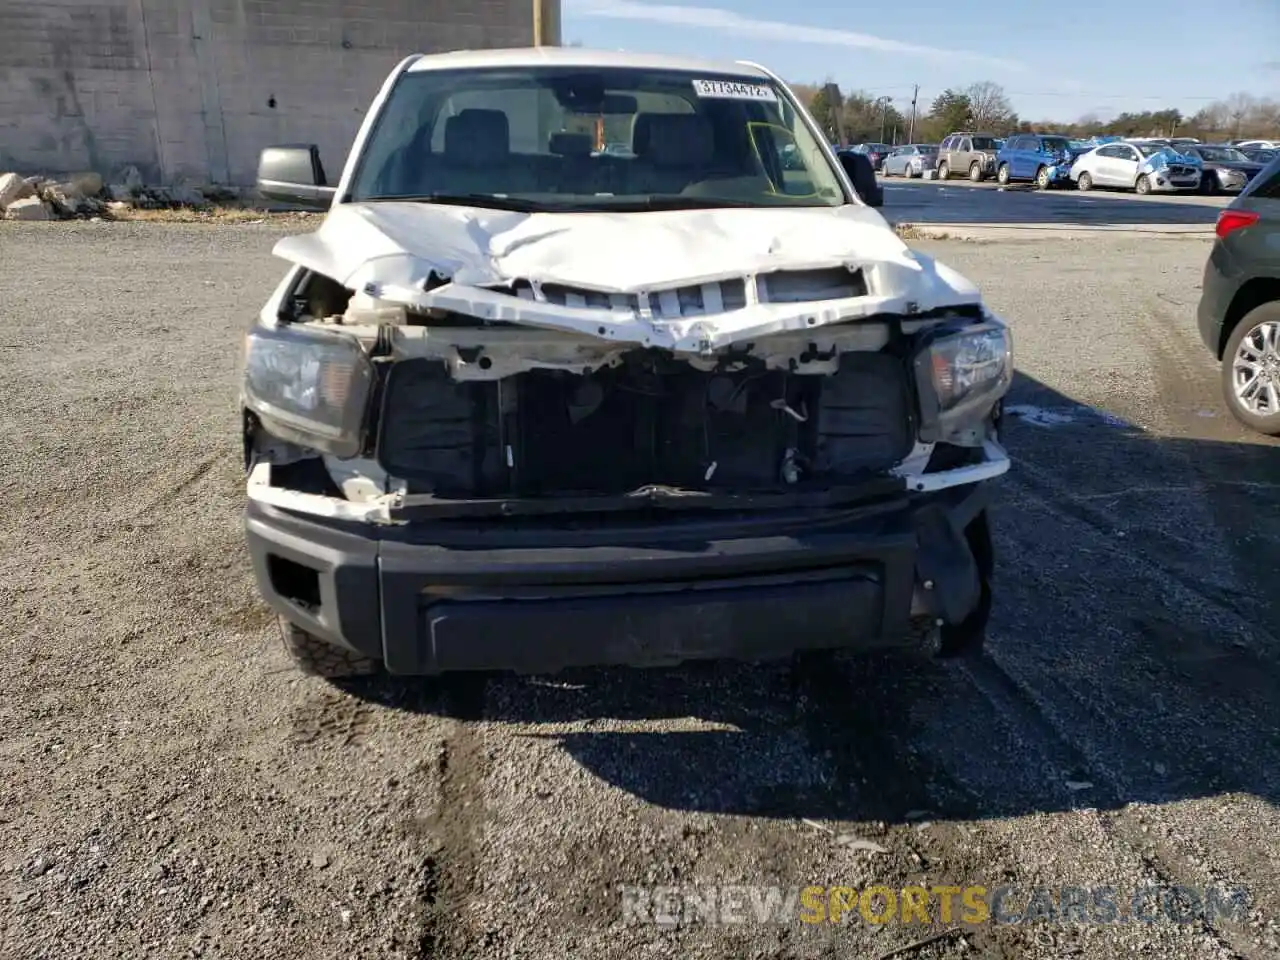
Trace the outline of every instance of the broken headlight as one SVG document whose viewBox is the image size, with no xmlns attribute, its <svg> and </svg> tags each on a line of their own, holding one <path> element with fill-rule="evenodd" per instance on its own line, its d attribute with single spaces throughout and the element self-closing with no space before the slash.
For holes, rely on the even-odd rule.
<svg viewBox="0 0 1280 960">
<path fill-rule="evenodd" d="M 372 366 L 359 340 L 344 333 L 257 325 L 246 335 L 244 363 L 243 404 L 257 415 L 267 430 L 278 438 L 340 457 L 356 456 L 362 446 L 366 410 L 373 380 Z"/>
<path fill-rule="evenodd" d="M 915 357 L 915 377 L 919 394 L 921 415 L 920 439 L 924 442 L 935 442 L 976 423 L 989 414 L 997 402 L 1008 390 L 1013 376 L 1012 345 L 1008 326 L 997 320 L 990 320 L 959 332 L 941 335 L 929 342 Z"/>
</svg>

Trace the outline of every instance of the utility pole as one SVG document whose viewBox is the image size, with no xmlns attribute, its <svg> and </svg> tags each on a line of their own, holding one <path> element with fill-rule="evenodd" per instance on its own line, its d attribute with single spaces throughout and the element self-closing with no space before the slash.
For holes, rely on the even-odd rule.
<svg viewBox="0 0 1280 960">
<path fill-rule="evenodd" d="M 883 96 L 877 99 L 881 107 L 881 131 L 880 144 L 885 142 L 887 119 L 887 107 L 893 98 L 887 96 Z"/>
<path fill-rule="evenodd" d="M 848 145 L 843 123 L 843 98 L 837 83 L 827 83 L 823 87 L 831 113 L 831 118 L 837 142 L 841 148 Z"/>
<path fill-rule="evenodd" d="M 917 110 L 917 105 L 919 88 L 918 84 L 914 86 L 911 107 L 908 138 L 907 142 L 912 144 L 915 140 L 915 129 Z"/>
</svg>

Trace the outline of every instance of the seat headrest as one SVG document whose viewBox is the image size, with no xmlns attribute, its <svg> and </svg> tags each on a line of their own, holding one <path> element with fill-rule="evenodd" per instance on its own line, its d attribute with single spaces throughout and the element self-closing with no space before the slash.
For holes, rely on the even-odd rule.
<svg viewBox="0 0 1280 960">
<path fill-rule="evenodd" d="M 507 159 L 510 151 L 509 121 L 505 113 L 498 110 L 468 108 L 446 120 L 444 139 L 444 155 L 447 160 L 474 166 Z"/>
<path fill-rule="evenodd" d="M 558 132 L 551 135 L 549 142 L 549 149 L 551 153 L 559 156 L 582 157 L 588 156 L 593 152 L 594 146 L 593 138 L 588 135 L 569 132 Z"/>
<path fill-rule="evenodd" d="M 714 155 L 714 138 L 712 128 L 706 120 L 695 114 L 640 113 L 636 117 L 633 133 L 633 149 L 636 154 L 657 166 L 686 168 L 702 166 L 710 162 Z"/>
</svg>

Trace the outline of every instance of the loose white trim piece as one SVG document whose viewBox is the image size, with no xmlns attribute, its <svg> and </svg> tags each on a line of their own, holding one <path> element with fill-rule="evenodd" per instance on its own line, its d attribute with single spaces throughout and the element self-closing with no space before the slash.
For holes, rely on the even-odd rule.
<svg viewBox="0 0 1280 960">
<path fill-rule="evenodd" d="M 247 480 L 247 494 L 250 500 L 281 508 L 328 518 L 362 522 L 381 523 L 390 523 L 389 509 L 399 498 L 395 495 L 387 495 L 372 501 L 356 503 L 343 499 L 316 494 L 309 494 L 274 486 L 270 482 L 270 463 L 260 462 L 252 467 Z"/>
<path fill-rule="evenodd" d="M 922 473 L 903 476 L 911 492 L 931 492 L 993 479 L 1006 473 L 1012 464 L 1005 449 L 996 441 L 989 440 L 983 442 L 983 449 L 986 459 L 982 463 L 934 473 Z"/>
</svg>

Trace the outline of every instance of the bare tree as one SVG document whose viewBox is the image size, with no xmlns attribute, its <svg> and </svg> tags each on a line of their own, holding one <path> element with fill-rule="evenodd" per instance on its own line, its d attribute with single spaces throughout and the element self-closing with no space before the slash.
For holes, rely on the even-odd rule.
<svg viewBox="0 0 1280 960">
<path fill-rule="evenodd" d="M 1237 92 L 1226 99 L 1225 105 L 1232 124 L 1233 136 L 1239 137 L 1242 124 L 1245 118 L 1249 115 L 1255 104 L 1255 99 L 1247 93 Z"/>
<path fill-rule="evenodd" d="M 1011 104 L 1002 87 L 989 81 L 980 81 L 972 84 L 963 91 L 969 102 L 971 123 L 977 129 L 995 131 L 1009 127 L 1016 122 L 1016 115 Z"/>
</svg>

